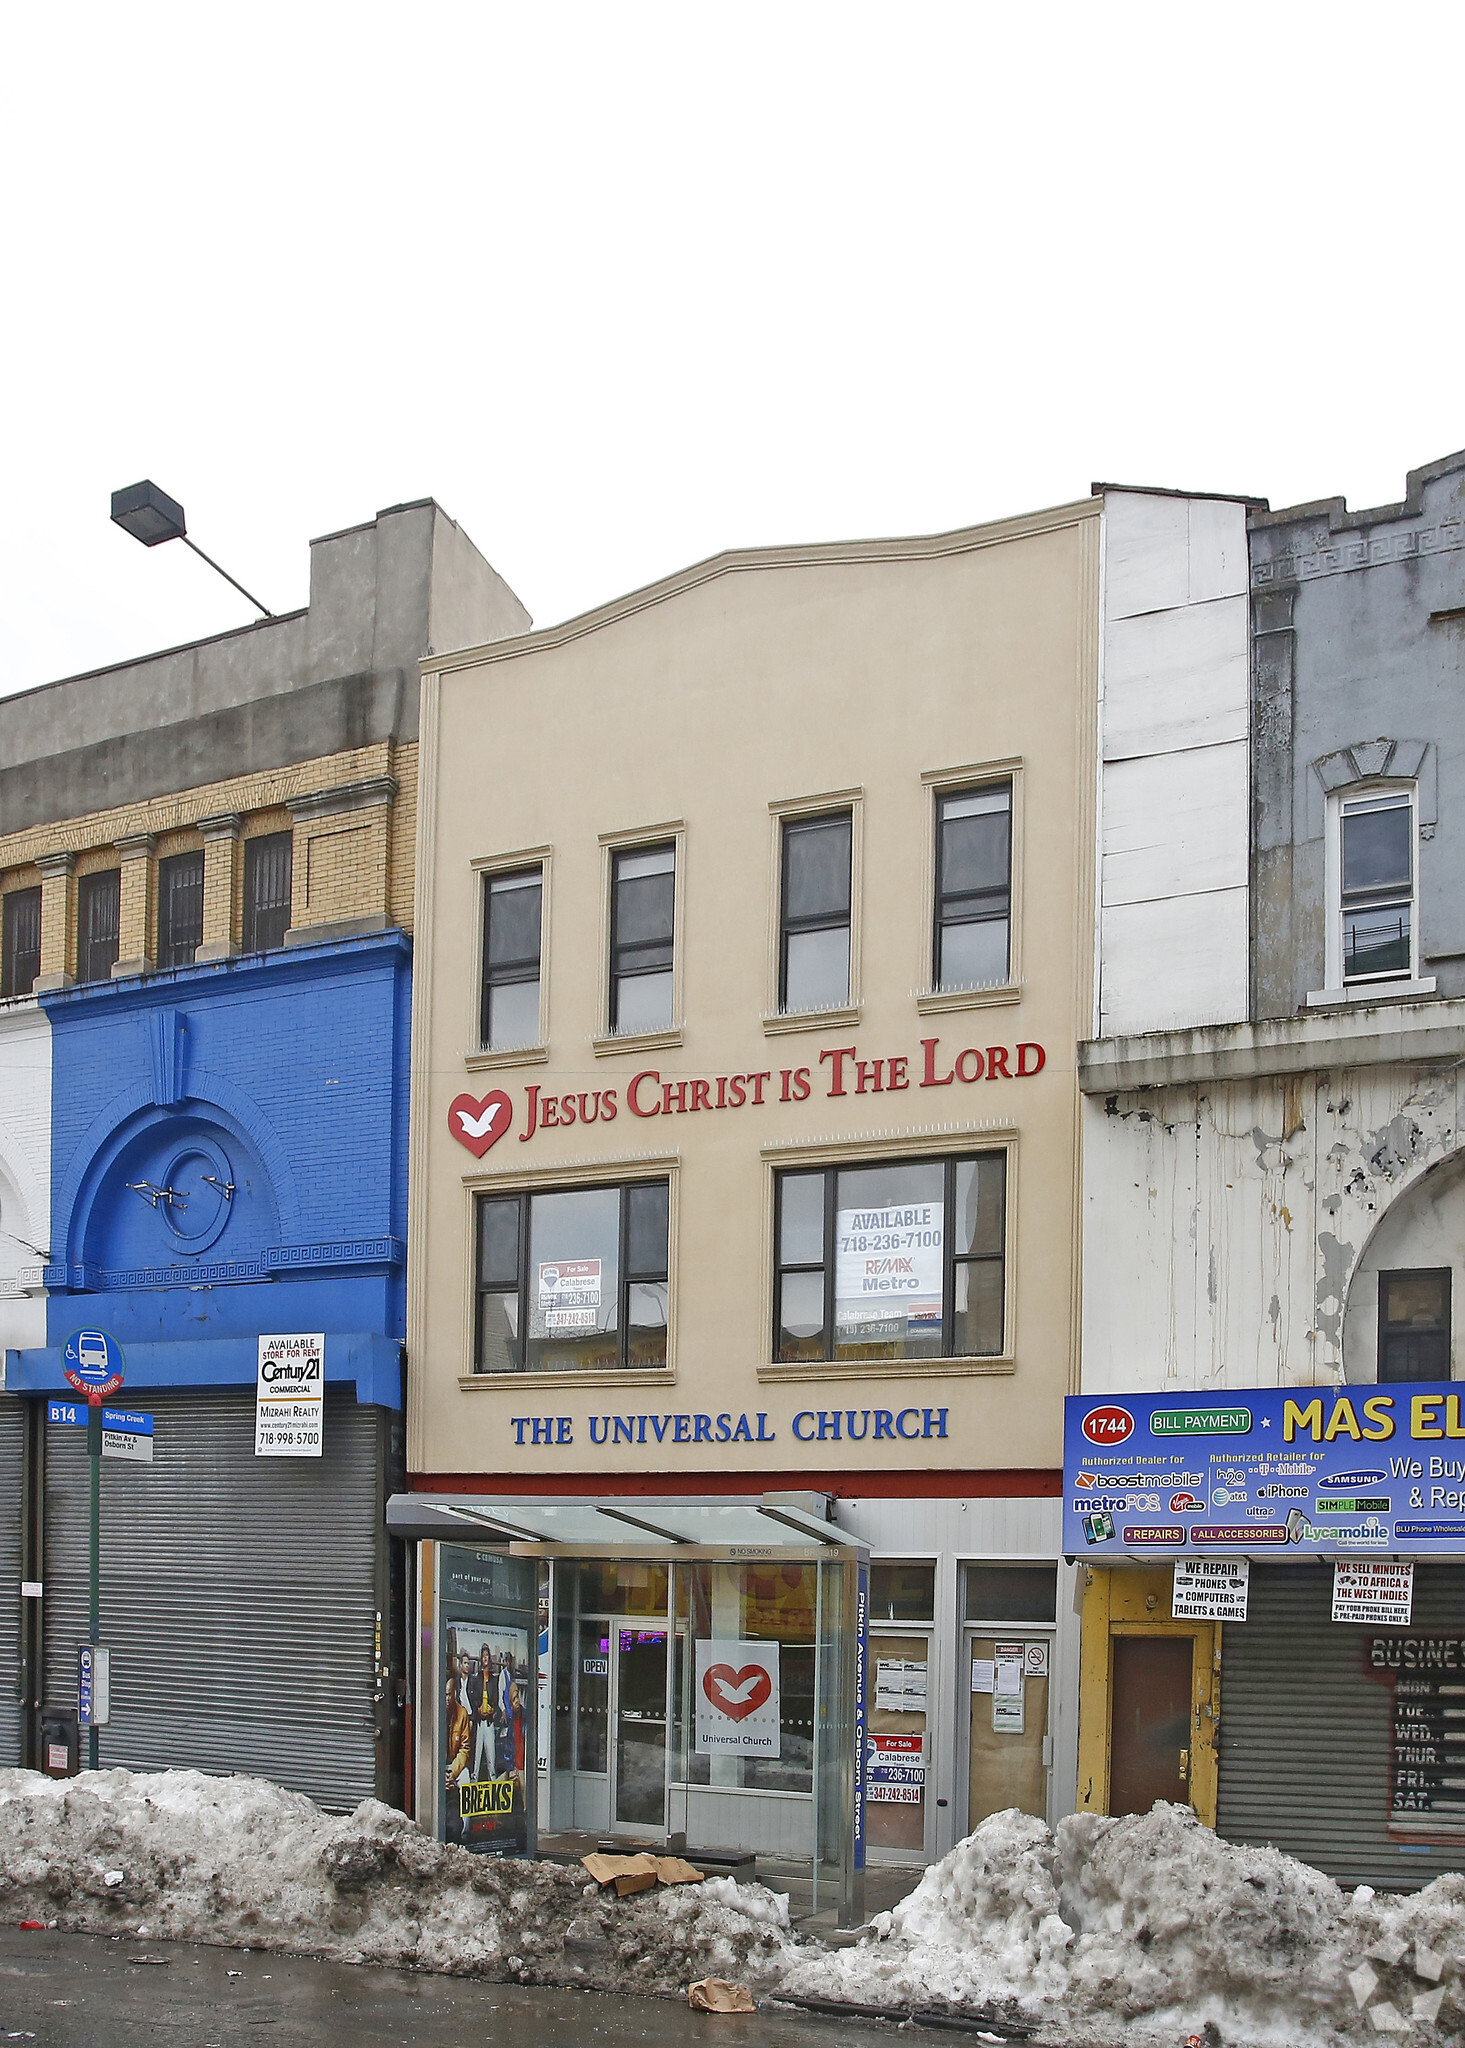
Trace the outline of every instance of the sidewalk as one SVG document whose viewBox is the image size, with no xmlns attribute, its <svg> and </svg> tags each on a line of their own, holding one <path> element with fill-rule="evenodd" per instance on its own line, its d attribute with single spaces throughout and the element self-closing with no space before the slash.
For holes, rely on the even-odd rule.
<svg viewBox="0 0 1465 2048">
<path fill-rule="evenodd" d="M 769 2011 L 743 2016 L 698 2015 L 678 2001 L 492 1984 L 470 1979 L 359 1967 L 268 1953 L 55 1932 L 30 1933 L 0 1928 L 0 2048 L 10 2048 L 4 2036 L 34 2036 L 34 2048 L 366 2048 L 600 2048 L 647 2044 L 676 2048 L 705 2039 L 730 2048 L 890 2048 L 892 2029 Z"/>
</svg>

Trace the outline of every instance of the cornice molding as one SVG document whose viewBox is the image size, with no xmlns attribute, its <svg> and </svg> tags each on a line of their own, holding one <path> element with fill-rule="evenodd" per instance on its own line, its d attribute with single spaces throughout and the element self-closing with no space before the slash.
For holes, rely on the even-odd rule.
<svg viewBox="0 0 1465 2048">
<path fill-rule="evenodd" d="M 424 674 L 442 675 L 565 645 L 723 576 L 759 570 L 930 560 L 969 553 L 1006 542 L 1072 528 L 1101 516 L 1102 499 L 1089 498 L 1001 521 L 934 535 L 904 538 L 789 545 L 724 551 L 558 625 L 467 649 L 424 657 L 419 666 Z"/>
</svg>

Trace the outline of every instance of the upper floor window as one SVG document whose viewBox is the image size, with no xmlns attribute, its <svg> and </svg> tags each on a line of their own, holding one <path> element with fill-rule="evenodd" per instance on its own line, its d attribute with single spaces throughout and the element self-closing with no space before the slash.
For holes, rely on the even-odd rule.
<svg viewBox="0 0 1465 2048">
<path fill-rule="evenodd" d="M 0 995 L 9 998 L 29 994 L 40 971 L 41 939 L 41 888 L 37 886 L 10 892 L 3 899 L 3 913 L 0 917 Z"/>
<path fill-rule="evenodd" d="M 675 845 L 619 850 L 612 854 L 611 885 L 609 1023 L 612 1033 L 632 1034 L 669 1029 L 674 1023 L 673 966 L 675 898 Z"/>
<path fill-rule="evenodd" d="M 782 825 L 780 917 L 779 1008 L 794 1014 L 847 1004 L 850 998 L 853 820 L 849 810 L 819 817 L 786 819 Z"/>
<path fill-rule="evenodd" d="M 934 987 L 947 990 L 1005 983 L 1010 975 L 1011 858 L 1012 786 L 1006 782 L 978 789 L 937 795 L 936 807 Z"/>
<path fill-rule="evenodd" d="M 250 953 L 282 947 L 291 922 L 293 835 L 289 830 L 246 839 L 244 851 L 243 951 Z"/>
<path fill-rule="evenodd" d="M 663 1366 L 667 1359 L 669 1182 L 649 1179 L 620 1185 L 477 1197 L 475 1372 L 554 1371 Z"/>
<path fill-rule="evenodd" d="M 1383 1381 L 1445 1381 L 1451 1378 L 1451 1268 L 1381 1271 L 1379 1277 L 1378 1380 Z"/>
<path fill-rule="evenodd" d="M 203 935 L 204 853 L 200 850 L 167 857 L 158 862 L 158 966 L 163 969 L 191 965 Z"/>
<path fill-rule="evenodd" d="M 1415 970 L 1416 825 L 1414 795 L 1409 789 L 1340 798 L 1338 809 L 1338 927 L 1342 983 L 1413 977 Z"/>
<path fill-rule="evenodd" d="M 493 1051 L 533 1046 L 540 1038 L 543 887 L 543 869 L 537 865 L 513 872 L 483 876 L 483 967 L 480 1032 L 482 1046 Z"/>
<path fill-rule="evenodd" d="M 844 1361 L 1002 1355 L 1004 1335 L 1005 1153 L 998 1151 L 971 1156 L 779 1173 L 776 1191 L 777 1293 L 773 1355 L 777 1361 L 825 1360 Z"/>
<path fill-rule="evenodd" d="M 77 977 L 83 984 L 108 979 L 119 956 L 120 871 L 111 869 L 81 876 L 77 886 Z"/>
</svg>

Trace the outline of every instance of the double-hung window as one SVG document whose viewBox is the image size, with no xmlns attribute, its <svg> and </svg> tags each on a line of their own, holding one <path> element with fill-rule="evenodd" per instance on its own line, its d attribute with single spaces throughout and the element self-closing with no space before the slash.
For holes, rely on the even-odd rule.
<svg viewBox="0 0 1465 2048">
<path fill-rule="evenodd" d="M 289 830 L 247 838 L 244 849 L 243 951 L 250 953 L 282 947 L 291 918 L 293 835 Z"/>
<path fill-rule="evenodd" d="M 844 1006 L 850 999 L 853 820 L 849 810 L 817 817 L 785 819 L 782 827 L 780 913 L 779 1009 L 791 1015 Z"/>
<path fill-rule="evenodd" d="M 773 1357 L 780 1362 L 902 1359 L 1002 1355 L 1004 1338 L 1006 1162 L 1003 1151 L 971 1155 L 779 1173 L 776 1210 L 777 1276 Z"/>
<path fill-rule="evenodd" d="M 1415 803 L 1411 790 L 1394 790 L 1340 799 L 1338 817 L 1338 851 L 1340 948 L 1343 984 L 1411 977 L 1415 970 Z"/>
<path fill-rule="evenodd" d="M 538 864 L 510 872 L 486 874 L 483 878 L 483 967 L 480 1032 L 483 1048 L 496 1052 L 537 1045 L 540 1039 L 543 871 Z"/>
<path fill-rule="evenodd" d="M 611 860 L 609 1027 L 613 1034 L 636 1034 L 673 1028 L 674 1016 L 675 844 L 617 850 Z"/>
<path fill-rule="evenodd" d="M 1012 859 L 1012 785 L 1005 782 L 971 790 L 939 794 L 936 801 L 935 920 L 933 974 L 934 988 L 945 991 L 1006 983 L 1010 974 L 1011 871 Z"/>
<path fill-rule="evenodd" d="M 191 965 L 203 935 L 204 853 L 200 850 L 164 858 L 158 862 L 158 967 L 165 969 Z"/>
<path fill-rule="evenodd" d="M 119 956 L 120 870 L 110 869 L 85 875 L 79 879 L 77 890 L 77 974 L 79 982 L 90 983 L 108 979 Z"/>
<path fill-rule="evenodd" d="M 1451 1268 L 1383 1271 L 1379 1274 L 1378 1377 L 1379 1382 L 1444 1381 L 1451 1379 Z"/>
<path fill-rule="evenodd" d="M 477 1307 L 474 1369 L 481 1373 L 659 1367 L 667 1362 L 669 1182 L 648 1180 L 616 1185 L 477 1197 L 476 1232 Z"/>
<path fill-rule="evenodd" d="M 40 971 L 42 890 L 36 886 L 11 892 L 3 897 L 3 912 L 0 919 L 0 996 L 11 998 L 29 994 Z"/>
</svg>

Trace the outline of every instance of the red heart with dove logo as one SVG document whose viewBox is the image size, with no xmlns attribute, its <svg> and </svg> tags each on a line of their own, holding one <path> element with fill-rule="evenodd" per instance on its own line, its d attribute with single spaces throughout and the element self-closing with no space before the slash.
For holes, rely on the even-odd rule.
<svg viewBox="0 0 1465 2048">
<path fill-rule="evenodd" d="M 702 1684 L 705 1695 L 713 1706 L 736 1722 L 744 1719 L 767 1701 L 772 1691 L 772 1678 L 763 1666 L 749 1665 L 735 1672 L 729 1664 L 719 1663 L 708 1668 L 703 1677 Z"/>
<path fill-rule="evenodd" d="M 453 1137 L 480 1160 L 509 1130 L 514 1117 L 511 1097 L 504 1090 L 493 1090 L 480 1101 L 465 1093 L 458 1095 L 448 1107 L 448 1124 Z"/>
</svg>

